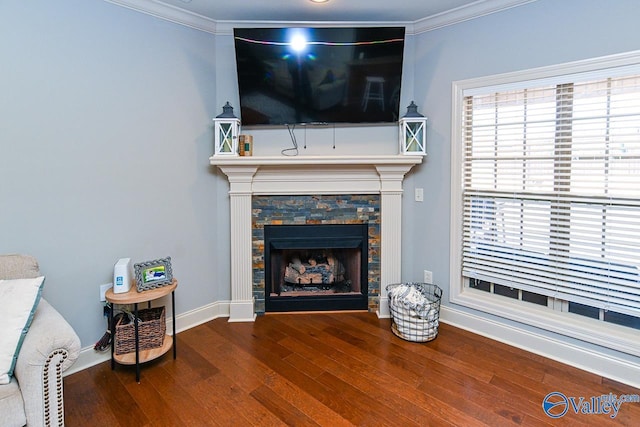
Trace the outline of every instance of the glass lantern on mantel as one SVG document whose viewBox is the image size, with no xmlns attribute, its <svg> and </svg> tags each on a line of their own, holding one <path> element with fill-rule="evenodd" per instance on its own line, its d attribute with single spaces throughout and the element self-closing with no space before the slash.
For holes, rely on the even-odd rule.
<svg viewBox="0 0 640 427">
<path fill-rule="evenodd" d="M 399 132 L 400 152 L 404 155 L 426 155 L 426 128 L 427 118 L 417 112 L 417 106 L 413 100 L 407 108 L 407 113 L 399 121 Z"/>
<path fill-rule="evenodd" d="M 240 120 L 234 115 L 232 106 L 227 102 L 223 107 L 223 113 L 214 118 L 215 146 L 214 156 L 238 156 L 238 137 L 240 125 Z"/>
</svg>

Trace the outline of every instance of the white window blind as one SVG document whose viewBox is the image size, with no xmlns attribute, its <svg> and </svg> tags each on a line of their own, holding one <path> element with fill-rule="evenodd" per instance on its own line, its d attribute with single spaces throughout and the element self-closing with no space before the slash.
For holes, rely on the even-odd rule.
<svg viewBox="0 0 640 427">
<path fill-rule="evenodd" d="M 561 299 L 636 316 L 640 316 L 640 74 L 583 81 L 565 81 L 482 93 L 477 90 L 464 96 L 463 133 L 463 233 L 462 270 L 463 276 L 521 289 Z"/>
</svg>

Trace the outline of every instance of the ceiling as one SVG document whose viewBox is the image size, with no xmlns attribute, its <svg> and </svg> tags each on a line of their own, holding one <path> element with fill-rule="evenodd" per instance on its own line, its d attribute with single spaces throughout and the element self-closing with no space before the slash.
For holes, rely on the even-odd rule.
<svg viewBox="0 0 640 427">
<path fill-rule="evenodd" d="M 394 1 L 384 0 L 330 0 L 325 3 L 315 3 L 309 0 L 192 0 L 188 2 L 184 0 L 162 0 L 162 2 L 216 20 L 283 21 L 406 21 L 410 22 L 474 3 L 478 0 L 398 0 Z"/>
<path fill-rule="evenodd" d="M 415 24 L 428 22 L 427 29 L 447 25 L 524 4 L 536 0 L 329 0 L 325 3 L 315 3 L 310 0 L 105 0 L 110 2 L 172 21 L 211 32 L 215 32 L 215 25 L 227 22 L 259 22 L 263 21 L 282 22 L 329 22 L 333 23 L 350 22 L 386 23 L 394 22 Z"/>
</svg>

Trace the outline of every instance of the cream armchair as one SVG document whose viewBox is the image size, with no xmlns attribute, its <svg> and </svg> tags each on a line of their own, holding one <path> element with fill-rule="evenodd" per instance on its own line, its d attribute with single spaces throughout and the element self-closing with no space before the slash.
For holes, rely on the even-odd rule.
<svg viewBox="0 0 640 427">
<path fill-rule="evenodd" d="M 28 331 L 25 337 L 15 366 L 14 375 L 9 384 L 0 385 L 0 413 L 2 426 L 27 426 L 31 427 L 64 425 L 63 381 L 62 373 L 74 363 L 80 353 L 80 341 L 76 333 L 63 317 L 43 298 L 41 298 Z M 0 255 L 0 279 L 11 279 L 32 278 L 40 276 L 39 267 L 35 258 L 25 255 Z"/>
</svg>

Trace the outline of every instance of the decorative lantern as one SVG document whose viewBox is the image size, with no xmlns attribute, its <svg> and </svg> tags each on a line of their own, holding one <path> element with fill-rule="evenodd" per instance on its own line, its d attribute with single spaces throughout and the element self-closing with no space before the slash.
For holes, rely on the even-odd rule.
<svg viewBox="0 0 640 427">
<path fill-rule="evenodd" d="M 399 132 L 400 152 L 404 155 L 426 155 L 426 126 L 427 118 L 417 112 L 417 106 L 412 100 L 411 103 L 407 108 L 407 113 L 399 121 Z"/>
<path fill-rule="evenodd" d="M 240 124 L 240 120 L 233 114 L 233 107 L 227 102 L 223 107 L 223 113 L 214 118 L 215 146 L 215 156 L 221 155 L 238 156 L 238 137 Z"/>
</svg>

